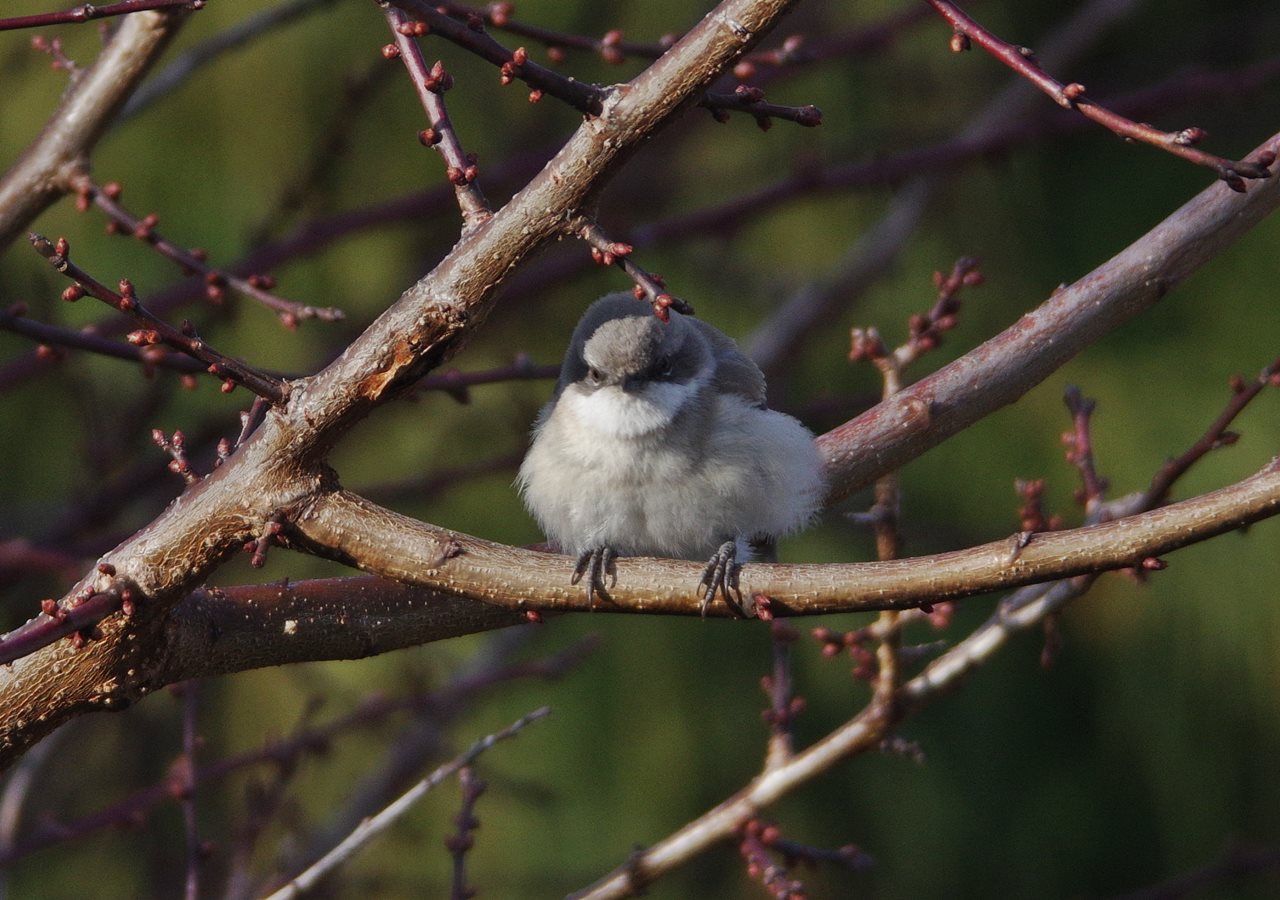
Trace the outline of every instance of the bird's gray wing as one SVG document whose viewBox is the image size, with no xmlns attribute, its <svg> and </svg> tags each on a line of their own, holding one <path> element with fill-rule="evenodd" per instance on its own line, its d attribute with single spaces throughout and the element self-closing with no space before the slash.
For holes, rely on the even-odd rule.
<svg viewBox="0 0 1280 900">
<path fill-rule="evenodd" d="M 761 409 L 766 406 L 766 383 L 764 375 L 756 364 L 742 353 L 734 341 L 714 327 L 698 319 L 690 318 L 686 320 L 699 331 L 711 347 L 716 363 L 716 383 L 721 392 L 739 395 Z"/>
</svg>

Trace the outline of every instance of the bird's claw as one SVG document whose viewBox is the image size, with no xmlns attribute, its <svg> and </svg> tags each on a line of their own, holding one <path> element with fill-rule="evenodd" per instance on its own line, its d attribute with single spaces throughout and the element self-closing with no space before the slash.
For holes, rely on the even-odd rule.
<svg viewBox="0 0 1280 900">
<path fill-rule="evenodd" d="M 606 575 L 611 577 L 610 585 L 616 584 L 616 575 L 614 564 L 617 554 L 614 549 L 606 546 L 593 548 L 582 552 L 578 557 L 570 584 L 576 585 L 587 575 L 585 590 L 589 609 L 594 609 L 597 597 L 610 600 L 604 581 Z"/>
<path fill-rule="evenodd" d="M 747 614 L 740 601 L 739 576 L 741 566 L 737 561 L 737 541 L 725 541 L 708 561 L 698 586 L 705 589 L 702 595 L 700 611 L 704 619 L 709 606 L 719 592 L 732 613 L 737 617 L 746 618 Z"/>
</svg>

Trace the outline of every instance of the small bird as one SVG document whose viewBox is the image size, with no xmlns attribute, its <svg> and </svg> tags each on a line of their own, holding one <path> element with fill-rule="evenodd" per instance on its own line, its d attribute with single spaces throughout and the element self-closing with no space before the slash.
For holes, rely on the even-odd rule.
<svg viewBox="0 0 1280 900">
<path fill-rule="evenodd" d="M 553 396 L 535 421 L 532 442 L 516 480 L 525 503 L 554 547 L 577 558 L 571 584 L 586 576 L 588 603 L 608 596 L 604 582 L 617 555 L 708 560 L 701 582 L 703 615 L 718 591 L 733 611 L 742 614 L 741 604 L 730 595 L 738 592 L 738 569 L 759 550 L 771 554 L 776 538 L 803 528 L 813 520 L 825 494 L 822 462 L 813 435 L 794 418 L 765 407 L 765 377 L 731 339 L 707 323 L 672 311 L 666 323 L 630 294 L 610 294 L 591 304 L 575 328 Z"/>
</svg>

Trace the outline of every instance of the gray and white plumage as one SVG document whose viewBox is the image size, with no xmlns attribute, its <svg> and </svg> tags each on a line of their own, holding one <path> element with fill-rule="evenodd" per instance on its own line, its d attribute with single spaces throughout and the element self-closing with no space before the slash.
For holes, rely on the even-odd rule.
<svg viewBox="0 0 1280 900">
<path fill-rule="evenodd" d="M 603 593 L 602 570 L 614 554 L 707 560 L 710 584 L 703 608 L 718 584 L 726 598 L 737 564 L 750 558 L 750 544 L 768 542 L 810 524 L 824 496 L 822 465 L 812 434 L 795 419 L 765 407 L 765 377 L 729 338 L 705 322 L 672 312 L 666 324 L 628 293 L 605 296 L 588 308 L 574 331 L 552 399 L 540 413 L 517 482 L 526 504 L 555 548 L 580 557 L 579 573 L 593 554 L 588 594 Z"/>
</svg>

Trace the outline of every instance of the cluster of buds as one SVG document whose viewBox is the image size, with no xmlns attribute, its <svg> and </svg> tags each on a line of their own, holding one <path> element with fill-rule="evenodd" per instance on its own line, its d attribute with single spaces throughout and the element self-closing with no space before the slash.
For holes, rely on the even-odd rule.
<svg viewBox="0 0 1280 900">
<path fill-rule="evenodd" d="M 1041 532 L 1057 530 L 1062 527 L 1061 517 L 1057 514 L 1046 516 L 1043 505 L 1043 495 L 1046 482 L 1042 479 L 1015 479 L 1015 491 L 1022 500 L 1018 511 L 1020 530 L 1024 532 Z"/>
<path fill-rule="evenodd" d="M 1097 473 L 1093 457 L 1091 430 L 1091 419 L 1096 407 L 1096 402 L 1083 396 L 1076 386 L 1071 385 L 1065 390 L 1064 401 L 1072 417 L 1072 430 L 1062 434 L 1061 441 L 1065 449 L 1065 460 L 1080 471 L 1083 484 L 1075 493 L 1077 503 L 1087 507 L 1092 503 L 1100 501 L 1108 486 L 1108 482 Z"/>
<path fill-rule="evenodd" d="M 528 54 L 526 49 L 522 46 L 516 48 L 512 53 L 511 59 L 503 63 L 500 70 L 500 81 L 504 87 L 519 77 L 521 68 L 528 62 Z"/>
<path fill-rule="evenodd" d="M 243 548 L 245 552 L 251 554 L 250 565 L 255 568 L 261 568 L 265 565 L 270 547 L 275 543 L 278 536 L 285 528 L 281 521 L 272 519 L 265 524 L 262 534 L 257 539 L 246 542 Z"/>
<path fill-rule="evenodd" d="M 437 60 L 424 80 L 423 85 L 429 92 L 440 94 L 449 90 L 455 85 L 452 75 L 445 70 L 442 61 Z"/>
<path fill-rule="evenodd" d="M 884 358 L 889 352 L 877 329 L 873 326 L 866 328 L 855 327 L 851 329 L 850 349 L 848 355 L 849 362 L 857 362 L 865 360 L 874 361 Z"/>
<path fill-rule="evenodd" d="M 623 242 L 611 242 L 603 247 L 592 246 L 590 251 L 593 261 L 599 265 L 606 266 L 612 266 L 619 260 L 628 256 L 633 252 L 633 246 Z M 656 276 L 650 276 L 661 285 L 662 280 Z"/>
<path fill-rule="evenodd" d="M 780 49 L 753 53 L 738 62 L 733 69 L 733 75 L 740 81 L 746 81 L 756 76 L 760 66 L 779 67 L 802 59 L 800 51 L 804 43 L 804 35 L 793 34 L 784 39 Z"/>
<path fill-rule="evenodd" d="M 49 39 L 40 34 L 31 39 L 31 46 L 35 51 L 48 54 L 51 58 L 50 68 L 56 71 L 66 71 L 70 73 L 75 73 L 78 67 L 74 61 L 64 53 L 60 38 Z"/>
<path fill-rule="evenodd" d="M 623 39 L 623 31 L 614 28 L 604 34 L 600 42 L 600 54 L 603 60 L 607 63 L 615 65 L 625 61 L 626 55 L 620 46 Z"/>
<path fill-rule="evenodd" d="M 427 23 L 419 20 L 408 20 L 400 23 L 395 30 L 400 34 L 407 37 L 423 37 L 430 33 L 430 29 Z M 384 56 L 387 55 L 384 49 Z"/>
<path fill-rule="evenodd" d="M 448 166 L 446 170 L 446 178 L 455 186 L 460 187 L 471 184 L 478 176 L 478 166 L 476 162 L 477 158 L 475 154 L 467 154 L 465 158 L 466 166 Z"/>
<path fill-rule="evenodd" d="M 867 644 L 872 637 L 867 629 L 859 629 L 847 632 L 839 632 L 824 627 L 814 628 L 811 633 L 814 639 L 820 643 L 823 656 L 833 658 L 843 652 L 847 654 L 854 664 L 851 674 L 856 680 L 871 681 L 878 672 L 879 668 L 875 653 Z"/>
<path fill-rule="evenodd" d="M 168 466 L 169 470 L 182 477 L 187 484 L 194 483 L 200 479 L 192 468 L 186 456 L 185 436 L 182 431 L 176 430 L 170 439 L 161 429 L 152 429 L 152 440 L 161 449 L 171 456 L 171 460 Z"/>
<path fill-rule="evenodd" d="M 985 279 L 978 269 L 976 258 L 964 257 L 956 262 L 951 272 L 946 275 L 936 270 L 933 275 L 933 283 L 938 292 L 938 297 L 933 308 L 926 314 L 914 314 L 908 322 L 911 345 L 922 353 L 940 346 L 942 333 L 957 327 L 960 307 L 959 295 L 962 288 L 980 286 Z"/>
<path fill-rule="evenodd" d="M 739 850 L 746 863 L 748 876 L 761 882 L 772 897 L 782 900 L 807 900 L 808 895 L 802 883 L 789 877 L 784 866 L 779 865 L 769 856 L 768 849 L 776 847 L 781 840 L 781 832 L 777 825 L 754 817 L 745 821 L 739 827 Z"/>
</svg>

